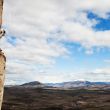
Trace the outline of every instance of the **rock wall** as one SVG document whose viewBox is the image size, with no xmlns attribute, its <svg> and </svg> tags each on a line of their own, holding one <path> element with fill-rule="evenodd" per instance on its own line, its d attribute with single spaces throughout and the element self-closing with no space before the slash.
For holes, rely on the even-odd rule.
<svg viewBox="0 0 110 110">
<path fill-rule="evenodd" d="M 1 50 L 0 48 L 0 110 L 1 110 L 2 102 L 3 98 L 4 84 L 4 80 L 5 74 L 4 76 L 5 69 L 5 65 L 6 59 L 2 51 Z M 1 30 L 2 24 L 2 20 L 3 6 L 3 0 L 0 0 L 0 40 L 2 37 L 2 35 L 3 37 L 5 32 L 2 28 Z"/>
<path fill-rule="evenodd" d="M 4 82 L 5 74 L 4 76 L 5 69 L 5 65 L 6 59 L 2 51 L 0 51 L 0 110 L 1 110 L 2 102 L 3 96 L 4 86 Z"/>
<path fill-rule="evenodd" d="M 3 6 L 3 0 L 0 0 L 0 27 L 1 29 L 2 22 L 2 18 Z"/>
</svg>

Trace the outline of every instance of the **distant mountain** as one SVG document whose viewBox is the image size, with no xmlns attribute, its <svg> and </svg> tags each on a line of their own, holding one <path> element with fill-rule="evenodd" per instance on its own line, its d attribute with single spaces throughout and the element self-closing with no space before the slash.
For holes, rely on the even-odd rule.
<svg viewBox="0 0 110 110">
<path fill-rule="evenodd" d="M 20 85 L 22 87 L 27 87 L 25 88 L 32 87 L 37 87 L 37 88 L 41 87 L 45 87 L 45 84 L 41 83 L 37 81 L 32 81 L 34 82 L 31 82 Z"/>
<path fill-rule="evenodd" d="M 87 86 L 91 85 L 91 82 L 85 81 L 74 81 L 72 82 L 68 82 L 58 83 L 54 83 L 53 86 L 56 87 L 70 88 L 75 87 L 80 87 Z M 52 86 L 52 85 L 51 84 L 51 86 Z"/>
<path fill-rule="evenodd" d="M 35 82 L 24 83 L 26 84 L 21 85 L 21 87 L 26 87 L 26 88 L 30 87 L 34 87 L 39 88 L 37 87 L 42 88 L 51 88 L 66 89 L 73 89 L 76 88 L 74 89 L 78 88 L 91 89 L 107 89 L 105 88 L 110 89 L 110 82 L 96 82 L 82 81 L 75 81 L 71 82 L 73 81 L 69 82 L 55 83 L 41 83 L 37 81 L 33 81 Z"/>
<path fill-rule="evenodd" d="M 95 86 L 104 85 L 102 86 L 106 85 L 110 85 L 110 82 L 96 82 L 82 81 L 72 81 L 74 82 L 70 82 L 56 83 L 48 83 L 49 86 L 58 87 L 68 88 L 77 87 L 84 87 Z"/>
</svg>

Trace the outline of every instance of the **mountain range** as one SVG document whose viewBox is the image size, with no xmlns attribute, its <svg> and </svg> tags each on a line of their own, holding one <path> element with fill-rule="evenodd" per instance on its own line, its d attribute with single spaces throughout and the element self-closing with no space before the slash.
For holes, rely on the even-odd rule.
<svg viewBox="0 0 110 110">
<path fill-rule="evenodd" d="M 110 82 L 96 82 L 82 81 L 73 81 L 69 82 L 55 83 L 43 83 L 36 81 L 32 81 L 34 82 L 31 82 L 20 85 L 21 87 L 30 88 L 28 87 L 41 88 L 49 88 L 47 89 L 51 88 L 49 89 L 56 89 L 54 88 L 59 89 L 74 89 L 78 88 L 91 89 L 110 89 Z"/>
</svg>

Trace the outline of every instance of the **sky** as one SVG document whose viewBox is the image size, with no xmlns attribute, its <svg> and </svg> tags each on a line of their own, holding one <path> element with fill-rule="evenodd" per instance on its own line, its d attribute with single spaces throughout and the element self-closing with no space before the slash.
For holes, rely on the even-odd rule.
<svg viewBox="0 0 110 110">
<path fill-rule="evenodd" d="M 3 27 L 7 32 L 5 37 L 0 40 L 0 46 L 3 50 L 7 58 L 6 71 L 6 77 L 5 84 L 9 85 L 12 84 L 21 84 L 26 82 L 35 81 L 39 81 L 45 83 L 54 82 L 52 83 L 61 82 L 74 81 L 78 80 L 85 81 L 103 81 L 110 82 L 110 0 L 17 0 L 19 1 L 13 0 L 5 0 L 4 2 L 3 25 Z"/>
</svg>

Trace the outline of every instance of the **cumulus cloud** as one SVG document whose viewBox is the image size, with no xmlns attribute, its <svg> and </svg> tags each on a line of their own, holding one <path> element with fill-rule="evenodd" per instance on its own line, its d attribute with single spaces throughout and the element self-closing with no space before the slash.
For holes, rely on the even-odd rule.
<svg viewBox="0 0 110 110">
<path fill-rule="evenodd" d="M 39 65 L 37 64 L 46 65 L 53 65 L 55 62 L 55 58 L 62 57 L 67 55 L 70 53 L 68 49 L 64 45 L 62 41 L 67 42 L 79 43 L 82 46 L 86 49 L 86 53 L 88 54 L 92 54 L 93 52 L 92 48 L 95 47 L 109 47 L 110 49 L 110 31 L 95 31 L 92 27 L 96 25 L 99 22 L 96 20 L 91 20 L 87 17 L 88 13 L 86 12 L 92 12 L 96 14 L 98 16 L 105 19 L 109 19 L 109 15 L 110 5 L 109 0 L 59 0 L 25 0 L 21 0 L 17 1 L 13 0 L 6 0 L 4 4 L 4 20 L 3 18 L 4 24 L 3 22 L 5 30 L 6 28 L 7 33 L 6 38 L 2 39 L 1 44 L 1 46 L 5 51 L 7 58 L 7 71 L 10 73 L 20 73 L 24 71 L 28 73 L 29 71 L 29 73 L 36 72 L 32 69 L 32 65 Z M 32 64 L 30 67 L 28 65 Z M 15 60 L 17 59 L 18 61 Z"/>
</svg>

